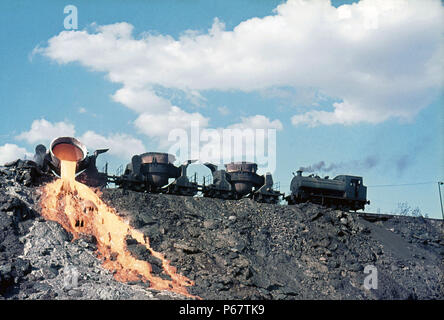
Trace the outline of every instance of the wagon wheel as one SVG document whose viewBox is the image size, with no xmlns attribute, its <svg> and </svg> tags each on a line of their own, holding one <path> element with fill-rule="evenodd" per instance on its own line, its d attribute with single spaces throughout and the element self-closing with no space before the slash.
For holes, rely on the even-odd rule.
<svg viewBox="0 0 444 320">
<path fill-rule="evenodd" d="M 279 202 L 279 196 L 275 197 L 274 196 L 270 196 L 270 198 L 271 202 L 269 203 L 276 204 Z"/>
</svg>

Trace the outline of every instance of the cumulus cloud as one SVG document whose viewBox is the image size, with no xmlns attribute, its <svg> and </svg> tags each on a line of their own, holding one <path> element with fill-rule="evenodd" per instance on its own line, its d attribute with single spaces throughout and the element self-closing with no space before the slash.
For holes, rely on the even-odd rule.
<svg viewBox="0 0 444 320">
<path fill-rule="evenodd" d="M 79 136 L 75 134 L 76 130 L 73 124 L 62 122 L 51 123 L 45 119 L 33 120 L 30 130 L 17 135 L 15 139 L 24 140 L 29 143 L 34 144 L 42 143 L 49 147 L 49 142 L 58 137 L 65 136 L 70 136 L 77 137 L 83 143 L 84 143 L 89 151 L 93 151 L 97 149 L 109 148 L 109 154 L 116 156 L 123 159 L 127 159 L 131 157 L 135 154 L 139 154 L 145 152 L 146 150 L 142 141 L 130 135 L 123 133 L 114 133 L 107 136 L 102 135 L 93 131 L 87 131 Z M 10 158 L 19 154 L 24 154 L 25 149 L 12 144 L 5 144 L 5 154 Z"/>
<path fill-rule="evenodd" d="M 25 148 L 19 147 L 19 146 L 15 144 L 11 144 L 7 143 L 2 146 L 0 146 L 0 165 L 2 165 L 8 162 L 13 161 L 17 159 L 32 159 L 32 154 L 28 152 Z"/>
<path fill-rule="evenodd" d="M 37 143 L 42 143 L 49 142 L 58 137 L 63 136 L 75 136 L 75 130 L 74 125 L 66 122 L 60 122 L 52 123 L 43 118 L 38 120 L 34 120 L 29 131 L 23 132 L 16 137 L 16 139 L 25 141 L 32 144 Z"/>
<path fill-rule="evenodd" d="M 170 132 L 175 129 L 181 129 L 188 130 L 191 126 L 193 122 L 198 124 L 199 127 L 203 128 L 207 126 L 209 119 L 203 116 L 199 113 L 188 113 L 173 105 L 168 112 L 155 114 L 147 112 L 141 114 L 134 122 L 137 129 L 148 136 L 153 138 L 157 138 L 162 145 L 168 144 L 166 141 Z"/>
<path fill-rule="evenodd" d="M 241 117 L 241 121 L 225 127 L 214 128 L 204 127 L 200 127 L 198 122 L 194 122 L 190 130 L 184 129 L 172 130 L 168 138 L 168 142 L 170 142 L 170 147 L 167 152 L 174 154 L 180 162 L 190 159 L 198 160 L 202 163 L 209 162 L 219 165 L 233 161 L 247 161 L 256 162 L 264 172 L 273 172 L 276 167 L 276 131 L 283 128 L 282 124 L 278 119 L 272 120 L 263 115 L 257 115 L 249 117 Z"/>
<path fill-rule="evenodd" d="M 93 70 L 105 72 L 109 80 L 124 85 L 112 98 L 139 113 L 153 114 L 161 109 L 165 115 L 176 112 L 168 102 L 157 94 L 153 86 L 178 89 L 195 96 L 205 90 L 239 90 L 247 92 L 272 88 L 313 88 L 336 101 L 328 110 L 314 110 L 293 116 L 292 124 L 352 124 L 361 122 L 378 123 L 390 118 L 411 119 L 433 99 L 442 84 L 443 46 L 442 35 L 444 15 L 440 0 L 365 0 L 336 8 L 327 0 L 290 0 L 277 7 L 271 15 L 261 18 L 252 18 L 242 22 L 232 30 L 225 30 L 224 23 L 216 19 L 208 33 L 187 32 L 177 39 L 167 35 L 143 34 L 134 38 L 133 26 L 125 22 L 96 27 L 95 31 L 64 31 L 50 39 L 46 47 L 33 50 L 61 63 L 77 62 Z"/>
<path fill-rule="evenodd" d="M 142 153 L 146 152 L 146 150 L 142 142 L 142 141 L 127 134 L 118 133 L 105 136 L 99 134 L 92 131 L 86 131 L 83 135 L 79 137 L 79 140 L 86 145 L 88 149 L 92 151 L 96 149 L 100 149 L 109 148 L 108 153 L 112 155 L 116 156 L 122 159 L 130 159 L 133 155 Z"/>
<path fill-rule="evenodd" d="M 158 96 L 152 90 L 127 87 L 125 87 L 118 90 L 112 97 L 114 101 L 119 102 L 131 109 L 139 113 L 148 113 L 148 112 L 153 114 L 166 111 L 171 109 L 172 105 L 168 100 Z"/>
<path fill-rule="evenodd" d="M 283 126 L 280 120 L 276 119 L 271 121 L 270 119 L 263 115 L 254 115 L 256 116 L 246 117 L 241 117 L 241 122 L 229 126 L 228 128 L 239 129 L 271 129 L 282 130 Z"/>
</svg>

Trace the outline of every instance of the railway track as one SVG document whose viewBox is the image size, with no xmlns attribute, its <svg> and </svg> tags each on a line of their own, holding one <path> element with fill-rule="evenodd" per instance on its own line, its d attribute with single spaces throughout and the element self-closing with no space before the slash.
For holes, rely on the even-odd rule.
<svg viewBox="0 0 444 320">
<path fill-rule="evenodd" d="M 376 213 L 360 212 L 348 211 L 349 213 L 358 215 L 365 219 L 365 220 L 373 222 L 376 221 L 385 221 L 391 219 L 395 217 L 405 217 L 401 215 L 391 214 L 380 214 Z M 426 217 L 428 218 L 423 217 L 419 216 L 421 217 L 416 217 L 417 218 L 420 218 L 430 220 L 443 220 L 438 218 L 434 218 Z M 404 216 L 407 217 L 415 218 L 411 216 Z"/>
<path fill-rule="evenodd" d="M 396 215 L 384 214 L 375 213 L 361 212 L 357 212 L 349 211 L 349 213 L 355 214 L 361 217 L 366 220 L 371 222 L 380 221 L 386 221 L 394 217 Z"/>
</svg>

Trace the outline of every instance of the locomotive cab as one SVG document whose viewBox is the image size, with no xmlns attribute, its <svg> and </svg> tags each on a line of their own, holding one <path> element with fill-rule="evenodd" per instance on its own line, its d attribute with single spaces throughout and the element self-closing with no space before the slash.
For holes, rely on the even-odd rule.
<svg viewBox="0 0 444 320">
<path fill-rule="evenodd" d="M 333 179 L 343 181 L 345 186 L 345 190 L 344 197 L 348 199 L 361 200 L 365 200 L 366 199 L 367 187 L 363 185 L 363 178 L 358 176 L 341 175 L 336 177 Z"/>
<path fill-rule="evenodd" d="M 306 202 L 310 202 L 323 205 L 329 207 L 347 210 L 357 210 L 364 209 L 364 205 L 369 203 L 366 199 L 367 188 L 363 184 L 363 178 L 358 176 L 342 175 L 336 176 L 333 180 L 326 177 L 322 178 L 312 175 L 303 177 L 300 169 L 297 175 L 291 180 L 291 194 L 285 198 L 289 204 L 294 204 Z"/>
</svg>

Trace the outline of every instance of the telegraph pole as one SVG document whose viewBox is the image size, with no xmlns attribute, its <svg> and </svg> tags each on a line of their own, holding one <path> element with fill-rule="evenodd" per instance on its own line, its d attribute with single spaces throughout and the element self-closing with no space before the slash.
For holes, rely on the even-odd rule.
<svg viewBox="0 0 444 320">
<path fill-rule="evenodd" d="M 444 213 L 442 199 L 440 186 L 444 184 L 444 182 L 438 182 L 439 194 L 440 200 L 441 210 L 443 219 L 444 221 Z"/>
</svg>

